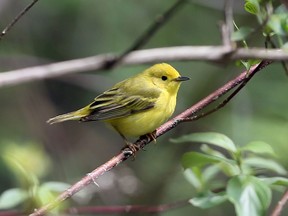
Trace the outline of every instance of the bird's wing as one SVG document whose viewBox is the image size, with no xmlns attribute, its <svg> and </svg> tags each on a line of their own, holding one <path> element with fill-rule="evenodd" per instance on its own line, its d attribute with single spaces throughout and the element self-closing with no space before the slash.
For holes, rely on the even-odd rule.
<svg viewBox="0 0 288 216">
<path fill-rule="evenodd" d="M 90 104 L 89 107 L 90 111 L 91 111 L 89 115 L 80 119 L 83 121 L 89 121 L 106 120 L 123 117 L 136 113 L 153 108 L 157 99 L 161 93 L 159 90 L 151 89 L 137 89 L 137 91 L 132 91 L 133 95 L 128 93 L 122 88 L 114 87 L 95 98 L 95 101 Z"/>
</svg>

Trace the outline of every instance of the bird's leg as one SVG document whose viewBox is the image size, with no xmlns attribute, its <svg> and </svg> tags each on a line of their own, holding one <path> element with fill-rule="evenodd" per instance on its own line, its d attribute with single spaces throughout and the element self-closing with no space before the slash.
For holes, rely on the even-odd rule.
<svg viewBox="0 0 288 216">
<path fill-rule="evenodd" d="M 156 145 L 156 130 L 152 132 L 141 136 L 140 138 L 148 138 L 149 142 L 150 141 L 154 140 L 153 141 Z"/>
<path fill-rule="evenodd" d="M 126 144 L 122 149 L 122 151 L 123 151 L 128 148 L 130 149 L 128 150 L 132 151 L 128 154 L 132 154 L 135 160 L 136 153 L 139 149 L 140 150 L 141 147 L 139 145 L 132 143 L 127 140 L 125 136 L 120 133 L 121 136 Z"/>
</svg>

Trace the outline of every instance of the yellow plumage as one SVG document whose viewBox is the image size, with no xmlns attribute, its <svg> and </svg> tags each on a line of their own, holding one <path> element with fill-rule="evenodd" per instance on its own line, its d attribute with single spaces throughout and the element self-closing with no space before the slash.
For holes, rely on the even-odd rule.
<svg viewBox="0 0 288 216">
<path fill-rule="evenodd" d="M 124 139 L 127 144 L 129 144 L 125 137 L 137 137 L 151 133 L 164 122 L 173 114 L 176 104 L 176 98 L 181 82 L 190 79 L 186 77 L 181 77 L 179 73 L 170 65 L 165 63 L 157 64 L 136 75 L 116 84 L 110 89 L 95 98 L 94 101 L 85 107 L 76 111 L 54 117 L 46 121 L 51 124 L 69 120 L 90 121 L 103 121 L 111 125 Z"/>
</svg>

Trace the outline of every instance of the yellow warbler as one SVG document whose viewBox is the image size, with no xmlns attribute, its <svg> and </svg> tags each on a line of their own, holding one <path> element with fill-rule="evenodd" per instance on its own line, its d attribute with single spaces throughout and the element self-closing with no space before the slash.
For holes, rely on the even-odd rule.
<svg viewBox="0 0 288 216">
<path fill-rule="evenodd" d="M 136 75 L 118 83 L 108 90 L 96 97 L 93 102 L 83 108 L 76 111 L 54 117 L 46 121 L 51 124 L 69 120 L 90 121 L 103 121 L 109 124 L 121 135 L 128 146 L 132 151 L 136 150 L 134 144 L 129 143 L 126 137 L 137 137 L 143 135 L 153 136 L 151 133 L 159 126 L 163 123 L 173 114 L 176 104 L 176 98 L 180 85 L 181 81 L 189 80 L 189 78 L 180 76 L 178 72 L 170 65 L 165 63 L 157 64 Z"/>
</svg>

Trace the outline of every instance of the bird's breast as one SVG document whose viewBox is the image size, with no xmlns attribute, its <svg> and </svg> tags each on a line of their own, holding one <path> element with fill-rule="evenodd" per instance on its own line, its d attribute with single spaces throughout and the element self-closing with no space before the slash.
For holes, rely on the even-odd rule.
<svg viewBox="0 0 288 216">
<path fill-rule="evenodd" d="M 158 127 L 166 121 L 173 113 L 175 109 L 176 103 L 176 96 L 172 96 L 164 92 L 160 96 L 156 102 L 155 101 L 155 106 L 148 110 L 130 115 L 122 118 L 113 119 L 108 121 L 112 126 L 115 129 L 120 133 L 126 137 L 138 137 L 152 132 Z"/>
</svg>

